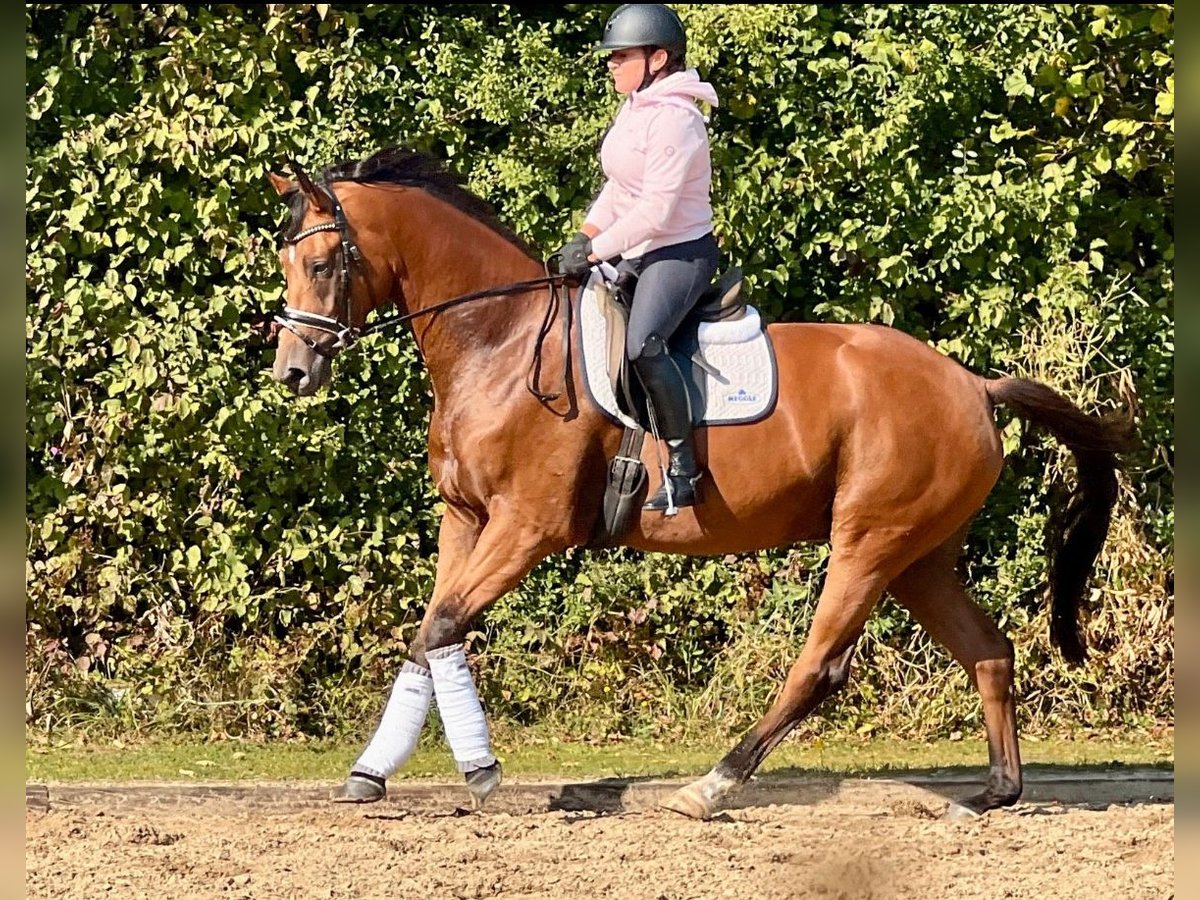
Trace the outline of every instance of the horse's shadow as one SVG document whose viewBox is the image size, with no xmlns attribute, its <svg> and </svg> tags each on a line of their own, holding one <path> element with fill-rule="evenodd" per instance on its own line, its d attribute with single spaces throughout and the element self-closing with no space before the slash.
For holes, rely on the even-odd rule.
<svg viewBox="0 0 1200 900">
<path fill-rule="evenodd" d="M 921 800 L 955 802 L 984 789 L 988 770 L 967 765 L 931 768 L 877 768 L 849 774 L 827 770 L 792 767 L 773 770 L 749 781 L 720 804 L 725 811 L 774 805 L 807 806 L 833 801 L 898 808 Z M 1027 764 L 1021 806 L 1029 815 L 1055 808 L 1102 808 L 1114 805 L 1169 803 L 1174 801 L 1174 780 L 1172 763 L 1131 766 L 1120 764 L 1049 765 Z M 603 814 L 619 814 L 657 807 L 685 782 L 675 772 L 628 777 L 608 777 L 593 781 L 556 785 L 547 799 L 546 811 Z"/>
<path fill-rule="evenodd" d="M 563 784 L 549 795 L 547 811 L 586 812 L 602 814 L 624 813 L 632 806 L 629 795 L 637 785 L 659 783 L 661 776 L 608 777 L 589 782 Z"/>
</svg>

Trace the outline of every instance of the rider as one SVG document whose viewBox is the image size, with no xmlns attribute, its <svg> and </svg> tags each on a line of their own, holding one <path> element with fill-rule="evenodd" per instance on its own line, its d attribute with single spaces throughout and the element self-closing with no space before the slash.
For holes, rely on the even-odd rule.
<svg viewBox="0 0 1200 900">
<path fill-rule="evenodd" d="M 666 440 L 669 456 L 668 474 L 676 507 L 693 506 L 697 501 L 696 485 L 701 473 L 695 458 L 690 402 L 683 376 L 668 350 L 668 340 L 714 276 L 718 261 L 710 201 L 711 165 L 705 119 L 695 101 L 718 105 L 714 88 L 685 66 L 686 35 L 679 17 L 664 4 L 632 4 L 620 6 L 608 19 L 597 51 L 607 52 L 607 66 L 617 92 L 627 96 L 601 146 L 600 160 L 606 179 L 577 234 L 561 249 L 563 273 L 583 277 L 594 262 L 622 257 L 618 266 L 639 275 L 631 306 L 625 350 L 649 397 L 660 436 Z M 643 507 L 652 510 L 667 510 L 668 502 L 665 484 Z"/>
</svg>

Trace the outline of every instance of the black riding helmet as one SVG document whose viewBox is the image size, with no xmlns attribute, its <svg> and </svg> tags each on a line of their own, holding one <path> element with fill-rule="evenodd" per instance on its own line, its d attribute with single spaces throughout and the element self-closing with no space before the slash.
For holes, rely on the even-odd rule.
<svg viewBox="0 0 1200 900">
<path fill-rule="evenodd" d="M 642 47 L 645 54 L 643 78 L 639 89 L 644 90 L 656 79 L 649 69 L 649 58 L 655 48 L 660 48 L 667 52 L 669 67 L 682 69 L 686 53 L 686 34 L 678 15 L 664 4 L 626 4 L 621 6 L 611 15 L 606 24 L 601 42 L 596 46 L 596 51 L 608 53 L 620 49 Z"/>
<path fill-rule="evenodd" d="M 596 50 L 607 51 L 636 47 L 657 47 L 666 50 L 669 56 L 684 58 L 686 54 L 686 35 L 681 21 L 676 13 L 667 6 L 659 4 L 626 4 L 619 7 L 610 17 L 605 26 L 602 39 Z"/>
</svg>

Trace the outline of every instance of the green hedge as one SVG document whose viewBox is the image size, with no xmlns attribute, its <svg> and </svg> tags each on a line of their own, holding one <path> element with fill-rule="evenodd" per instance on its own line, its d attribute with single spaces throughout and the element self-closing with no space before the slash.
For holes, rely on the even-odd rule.
<svg viewBox="0 0 1200 900">
<path fill-rule="evenodd" d="M 273 248 L 283 211 L 265 176 L 293 156 L 311 169 L 401 143 L 445 158 L 515 231 L 548 250 L 572 232 L 600 180 L 596 149 L 617 102 L 589 48 L 612 6 L 48 5 L 27 6 L 27 715 L 31 726 L 316 736 L 368 729 L 430 596 L 439 505 L 426 472 L 424 441 L 430 389 L 409 338 L 378 337 L 340 361 L 334 391 L 296 402 L 269 380 L 270 353 L 247 339 L 238 314 L 275 300 L 283 286 Z M 1119 515 L 1092 594 L 1092 663 L 1068 672 L 1047 649 L 1042 531 L 1053 484 L 1071 476 L 1069 461 L 1054 443 L 1005 424 L 1011 464 L 973 532 L 966 561 L 979 598 L 1018 643 L 1025 722 L 1105 725 L 1173 719 L 1173 9 L 1169 6 L 682 6 L 694 62 L 723 98 L 711 121 L 718 231 L 726 260 L 746 268 L 750 299 L 772 320 L 881 321 L 919 336 L 978 371 L 1043 377 L 1091 410 L 1109 406 L 1117 379 L 1137 389 L 1145 447 L 1127 461 Z M 665 734 L 693 726 L 737 730 L 761 713 L 804 637 L 827 551 L 813 546 L 718 560 L 575 551 L 547 561 L 485 617 L 470 642 L 493 715 L 572 727 Z M 962 674 L 888 601 L 871 621 L 850 691 L 825 714 L 845 727 L 927 733 L 978 723 L 978 707 Z"/>
</svg>

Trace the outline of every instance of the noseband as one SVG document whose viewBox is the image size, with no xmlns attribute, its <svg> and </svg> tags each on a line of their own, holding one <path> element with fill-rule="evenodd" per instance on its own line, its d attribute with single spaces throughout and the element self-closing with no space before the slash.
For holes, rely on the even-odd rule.
<svg viewBox="0 0 1200 900">
<path fill-rule="evenodd" d="M 341 205 L 332 190 L 324 183 L 315 185 L 332 205 L 333 221 L 311 226 L 284 240 L 286 244 L 292 247 L 311 235 L 327 231 L 338 231 L 341 243 L 335 308 L 341 314 L 334 318 L 287 307 L 274 316 L 274 321 L 291 332 L 316 353 L 330 358 L 338 352 L 352 346 L 363 334 L 352 322 L 350 279 L 350 261 L 361 265 L 362 255 L 350 236 L 348 223 Z M 336 341 L 327 349 L 298 330 L 299 325 L 333 335 Z"/>
</svg>

